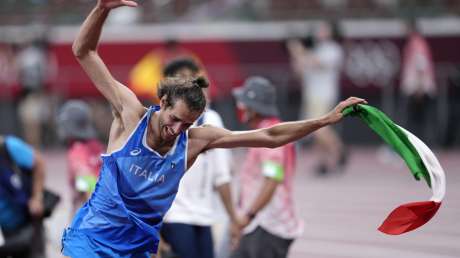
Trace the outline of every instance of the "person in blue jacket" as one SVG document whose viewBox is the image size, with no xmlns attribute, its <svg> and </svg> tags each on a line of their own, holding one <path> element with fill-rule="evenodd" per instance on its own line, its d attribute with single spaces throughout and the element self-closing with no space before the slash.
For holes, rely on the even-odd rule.
<svg viewBox="0 0 460 258">
<path fill-rule="evenodd" d="M 19 138 L 11 135 L 0 135 L 0 257 L 44 257 L 45 252 L 42 220 L 43 208 L 44 161 L 41 154 Z"/>
</svg>

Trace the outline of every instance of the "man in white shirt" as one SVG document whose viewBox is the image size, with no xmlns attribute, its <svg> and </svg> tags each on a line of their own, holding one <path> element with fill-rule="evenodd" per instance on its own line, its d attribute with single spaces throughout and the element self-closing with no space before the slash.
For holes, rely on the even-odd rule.
<svg viewBox="0 0 460 258">
<path fill-rule="evenodd" d="M 323 22 L 315 31 L 313 48 L 307 48 L 299 40 L 292 40 L 288 42 L 288 47 L 293 67 L 302 81 L 303 105 L 301 113 L 302 118 L 306 119 L 321 116 L 325 114 L 332 108 L 339 98 L 340 90 L 340 74 L 342 67 L 344 56 L 342 48 L 336 40 L 338 34 L 335 27 L 336 25 Z M 313 148 L 319 152 L 319 162 L 317 168 L 318 175 L 323 175 L 330 171 L 342 171 L 346 160 L 344 148 L 344 144 L 338 134 L 330 127 L 324 127 L 314 133 L 314 144 Z"/>
<path fill-rule="evenodd" d="M 211 227 L 214 223 L 216 208 L 213 204 L 214 191 L 217 190 L 225 207 L 230 219 L 232 223 L 232 233 L 235 238 L 239 234 L 232 202 L 230 188 L 230 162 L 231 158 L 229 150 L 221 149 L 214 149 L 207 152 L 198 157 L 194 164 L 184 176 L 180 184 L 178 192 L 172 205 L 165 217 L 161 233 L 163 238 L 170 246 L 173 252 L 183 258 L 210 258 L 214 257 L 213 241 L 211 231 Z M 180 58 L 172 61 L 164 68 L 164 77 L 178 76 L 193 77 L 200 75 L 201 70 L 198 64 L 192 58 Z M 223 127 L 223 123 L 219 114 L 213 110 L 207 107 L 203 115 L 199 118 L 194 126 L 206 126 L 206 124 L 214 126 Z M 206 95 L 209 103 L 209 98 L 206 91 Z"/>
</svg>

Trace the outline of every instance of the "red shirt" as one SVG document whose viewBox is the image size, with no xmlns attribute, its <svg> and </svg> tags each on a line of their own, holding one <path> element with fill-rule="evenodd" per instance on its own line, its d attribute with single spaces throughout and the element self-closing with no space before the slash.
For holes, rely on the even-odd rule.
<svg viewBox="0 0 460 258">
<path fill-rule="evenodd" d="M 284 174 L 282 181 L 280 181 L 274 194 L 270 201 L 257 215 L 249 226 L 245 228 L 244 233 L 250 233 L 259 225 L 269 232 L 280 237 L 293 239 L 301 235 L 303 231 L 303 223 L 298 218 L 295 211 L 293 197 L 293 184 L 295 172 L 295 146 L 291 143 L 278 148 L 271 149 L 269 148 L 249 148 L 246 158 L 239 175 L 241 191 L 240 194 L 240 209 L 246 213 L 259 193 L 265 178 L 271 175 L 262 169 L 264 163 L 271 162 L 282 166 Z M 276 118 L 267 118 L 259 123 L 258 128 L 265 128 L 276 124 L 281 121 Z"/>
<path fill-rule="evenodd" d="M 72 189 L 76 190 L 75 181 L 77 177 L 82 176 L 90 176 L 96 179 L 99 175 L 99 171 L 101 167 L 102 161 L 100 156 L 104 150 L 104 146 L 97 140 L 90 140 L 85 142 L 79 141 L 73 142 L 70 147 L 67 153 L 68 163 L 68 167 L 70 183 Z"/>
</svg>

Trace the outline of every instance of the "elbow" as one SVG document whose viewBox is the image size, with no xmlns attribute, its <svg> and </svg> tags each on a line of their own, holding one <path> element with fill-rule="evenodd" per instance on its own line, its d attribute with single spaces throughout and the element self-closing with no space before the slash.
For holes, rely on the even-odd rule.
<svg viewBox="0 0 460 258">
<path fill-rule="evenodd" d="M 81 59 L 88 55 L 90 51 L 85 49 L 85 48 L 81 46 L 82 45 L 77 42 L 74 42 L 72 46 L 72 50 L 73 54 L 77 59 Z"/>
<path fill-rule="evenodd" d="M 77 43 L 75 41 L 72 45 L 72 51 L 73 55 L 77 58 L 82 57 L 83 53 L 81 50 L 81 49 Z"/>
<path fill-rule="evenodd" d="M 265 139 L 264 142 L 264 147 L 269 148 L 277 148 L 283 145 L 283 143 L 282 139 L 273 132 L 271 130 L 267 130 L 264 136 Z"/>
<path fill-rule="evenodd" d="M 272 149 L 280 147 L 284 145 L 286 143 L 280 140 L 276 140 L 274 141 L 270 144 L 269 148 L 273 148 Z"/>
<path fill-rule="evenodd" d="M 266 147 L 272 149 L 277 148 L 283 145 L 283 141 L 282 143 L 281 139 L 275 138 L 277 137 L 272 137 L 267 143 Z"/>
</svg>

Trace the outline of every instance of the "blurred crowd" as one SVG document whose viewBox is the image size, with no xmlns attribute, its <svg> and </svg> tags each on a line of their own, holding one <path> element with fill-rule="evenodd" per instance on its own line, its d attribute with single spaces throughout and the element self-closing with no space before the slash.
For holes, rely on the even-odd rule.
<svg viewBox="0 0 460 258">
<path fill-rule="evenodd" d="M 72 192 L 72 206 L 74 210 L 88 199 L 95 187 L 101 162 L 99 156 L 106 149 L 100 141 L 107 137 L 111 120 L 110 107 L 90 99 L 67 100 L 54 91 L 56 74 L 60 71 L 47 39 L 38 39 L 16 45 L 0 45 L 0 79 L 4 85 L 18 81 L 17 91 L 8 91 L 16 97 L 4 99 L 14 100 L 13 106 L 21 131 L 1 136 L 0 169 L 0 257 L 45 257 L 43 239 L 44 199 L 53 202 L 53 197 L 44 194 L 42 151 L 50 146 L 64 147 L 67 153 L 69 188 Z M 183 180 L 176 201 L 167 216 L 162 230 L 163 244 L 161 252 L 164 257 L 286 257 L 291 244 L 303 231 L 302 222 L 295 216 L 295 202 L 292 198 L 292 183 L 294 176 L 296 146 L 288 145 L 275 150 L 262 150 L 250 149 L 245 157 L 241 171 L 233 171 L 231 153 L 220 150 L 209 151 L 199 160 Z M 346 50 L 334 23 L 322 22 L 307 37 L 286 40 L 287 57 L 301 93 L 301 104 L 296 116 L 303 118 L 319 117 L 329 111 L 341 97 L 341 76 L 344 69 Z M 400 85 L 394 97 L 402 125 L 429 144 L 443 144 L 436 136 L 436 128 L 431 118 L 436 116 L 439 91 L 436 82 L 436 71 L 431 47 L 413 22 L 407 22 L 407 39 L 403 46 Z M 242 92 L 234 92 L 235 104 L 233 112 L 239 113 L 240 122 L 253 129 L 267 126 L 281 121 L 279 106 L 290 103 L 277 103 L 275 91 L 284 85 L 277 85 L 266 78 L 255 76 L 244 80 Z M 156 104 L 154 80 L 170 76 L 188 76 L 207 75 L 206 67 L 194 53 L 169 42 L 166 46 L 147 55 L 137 65 L 162 55 L 161 74 L 149 75 L 147 84 L 134 78 L 129 84 L 143 99 L 145 103 Z M 347 163 L 347 145 L 337 128 L 325 128 L 299 143 L 299 148 L 306 148 L 318 157 L 314 170 L 319 176 L 342 172 Z M 444 141 L 451 144 L 458 135 L 459 102 L 457 98 L 449 115 L 449 133 Z M 208 124 L 225 127 L 226 122 L 210 105 L 197 125 Z M 247 221 L 237 249 L 231 253 L 235 232 L 233 222 L 240 216 Z M 218 220 L 211 219 L 216 209 L 215 192 L 220 195 L 227 218 Z M 142 68 L 135 66 L 130 74 L 143 73 Z M 451 94 L 454 98 L 459 96 L 458 91 Z M 253 189 L 268 189 L 268 193 Z M 458 84 L 460 78 L 452 78 Z M 192 1 L 182 1 L 184 5 Z"/>
<path fill-rule="evenodd" d="M 144 23 L 157 22 L 184 21 L 239 20 L 263 21 L 272 20 L 298 20 L 307 17 L 320 19 L 333 16 L 337 18 L 360 17 L 364 18 L 383 17 L 400 17 L 412 14 L 421 14 L 435 16 L 450 14 L 454 15 L 460 13 L 460 4 L 456 1 L 414 0 L 276 0 L 251 1 L 247 0 L 148 0 L 142 2 L 142 9 L 137 10 L 122 10 L 126 15 L 124 21 Z M 8 0 L 0 2 L 0 24 L 26 24 L 32 21 L 38 21 L 49 24 L 73 24 L 81 21 L 81 13 L 88 11 L 94 1 L 88 0 L 27 0 L 21 1 Z"/>
</svg>

